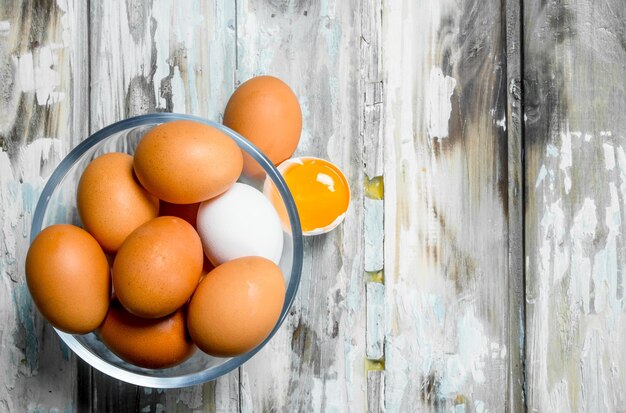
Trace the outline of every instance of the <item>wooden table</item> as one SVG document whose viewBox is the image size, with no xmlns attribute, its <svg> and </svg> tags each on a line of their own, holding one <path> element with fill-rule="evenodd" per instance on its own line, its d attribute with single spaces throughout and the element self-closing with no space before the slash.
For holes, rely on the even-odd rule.
<svg viewBox="0 0 626 413">
<path fill-rule="evenodd" d="M 99 1 L 61 0 L 45 2 L 4 0 L 0 6 L 0 311 L 0 412 L 83 411 L 190 412 L 194 411 L 463 412 L 626 412 L 626 54 L 626 5 L 623 0 L 379 0 L 333 0 Z M 243 367 L 212 383 L 167 391 L 132 386 L 108 378 L 71 355 L 34 308 L 24 282 L 24 260 L 34 205 L 47 177 L 65 154 L 91 133 L 117 120 L 146 112 L 173 111 L 220 120 L 227 99 L 238 84 L 258 74 L 271 74 L 286 80 L 297 93 L 304 112 L 304 129 L 297 153 L 325 157 L 343 168 L 352 186 L 352 202 L 345 224 L 330 234 L 307 239 L 302 283 L 290 316 L 271 343 Z"/>
</svg>

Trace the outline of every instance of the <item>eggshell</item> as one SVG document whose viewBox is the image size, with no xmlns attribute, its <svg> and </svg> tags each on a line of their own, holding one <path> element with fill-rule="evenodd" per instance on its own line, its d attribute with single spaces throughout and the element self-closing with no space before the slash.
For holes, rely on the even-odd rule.
<svg viewBox="0 0 626 413">
<path fill-rule="evenodd" d="M 285 284 L 280 268 L 271 261 L 261 257 L 243 257 L 225 263 L 217 267 L 206 276 L 199 285 L 190 302 L 187 317 L 188 331 L 195 344 L 203 351 L 213 356 L 228 357 L 240 355 L 254 348 L 268 336 L 278 320 L 283 306 L 285 294 Z"/>
<path fill-rule="evenodd" d="M 97 241 L 85 230 L 69 224 L 57 224 L 46 228 L 34 239 L 28 251 L 25 264 L 26 281 L 34 302 L 42 314 L 54 327 L 71 334 L 83 334 L 94 330 L 100 325 L 106 315 L 110 300 L 111 286 L 109 267 L 106 256 Z"/>
<path fill-rule="evenodd" d="M 183 308 L 164 318 L 152 319 L 147 319 L 131 315 L 118 301 L 113 301 L 106 317 L 98 331 L 101 340 L 110 350 L 124 360 L 140 367 L 155 369 L 171 367 L 181 363 L 194 353 L 195 347 L 187 334 L 185 321 L 186 317 Z"/>
<path fill-rule="evenodd" d="M 177 204 L 190 204 L 200 202 L 221 194 L 233 184 L 241 174 L 243 162 L 242 152 L 235 142 L 219 130 L 203 123 L 183 120 L 165 123 L 157 126 L 146 133 L 137 146 L 134 157 L 134 170 L 141 184 L 150 192 L 162 200 Z"/>
<path fill-rule="evenodd" d="M 283 234 L 280 220 L 276 211 L 269 201 L 261 192 L 250 186 L 242 183 L 235 183 L 230 189 L 220 196 L 204 202 L 199 207 L 197 219 L 197 229 L 202 241 L 205 254 L 214 265 L 218 265 L 236 258 L 247 256 L 262 256 L 278 264 L 282 254 L 283 242 Z"/>
<path fill-rule="evenodd" d="M 268 76 L 259 76 L 246 81 L 237 88 L 230 98 L 225 109 L 223 123 L 227 126 L 241 134 L 255 145 L 276 165 L 288 158 L 293 154 L 298 144 L 302 129 L 302 112 L 297 97 L 286 83 L 276 77 Z M 243 173 L 249 176 L 258 176 L 263 174 L 263 170 L 255 160 L 245 152 L 244 159 Z"/>
<path fill-rule="evenodd" d="M 307 156 L 288 159 L 277 167 L 293 197 L 298 213 L 303 236 L 314 236 L 329 232 L 337 227 L 344 219 L 350 204 L 351 195 L 348 181 L 343 173 L 337 166 L 326 160 L 319 158 Z M 264 182 L 263 192 L 273 205 L 278 213 L 284 228 L 290 228 L 290 222 L 285 204 L 272 180 L 268 177 Z"/>
<path fill-rule="evenodd" d="M 203 253 L 200 238 L 192 226 L 180 218 L 169 216 L 155 218 L 138 228 L 130 234 L 120 248 L 114 260 L 112 276 L 114 290 L 121 304 L 132 314 L 147 318 L 158 318 L 174 312 L 188 300 L 198 283 L 203 266 Z"/>
<path fill-rule="evenodd" d="M 85 229 L 93 235 L 106 252 L 116 252 L 126 237 L 136 228 L 158 215 L 159 205 L 158 199 L 149 193 L 136 181 L 133 171 L 133 156 L 123 153 L 108 153 L 93 160 L 87 167 L 82 174 L 77 187 L 77 209 Z"/>
</svg>

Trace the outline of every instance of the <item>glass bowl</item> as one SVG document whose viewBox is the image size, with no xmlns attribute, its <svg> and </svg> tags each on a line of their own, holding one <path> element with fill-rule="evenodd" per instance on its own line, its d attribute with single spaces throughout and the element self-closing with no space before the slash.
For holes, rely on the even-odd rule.
<svg viewBox="0 0 626 413">
<path fill-rule="evenodd" d="M 204 123 L 220 130 L 232 139 L 263 168 L 278 190 L 289 217 L 289 226 L 283 226 L 284 243 L 280 265 L 287 286 L 285 300 L 279 319 L 268 337 L 254 349 L 240 356 L 231 358 L 216 358 L 197 350 L 191 358 L 176 367 L 155 370 L 138 367 L 125 362 L 108 350 L 95 334 L 73 335 L 55 329 L 64 343 L 76 354 L 91 366 L 110 376 L 132 384 L 156 388 L 175 388 L 189 386 L 215 379 L 240 366 L 262 348 L 277 331 L 287 315 L 295 297 L 300 282 L 303 254 L 303 243 L 300 223 L 293 199 L 281 175 L 268 158 L 242 136 L 221 124 L 190 115 L 159 113 L 139 116 L 115 123 L 96 132 L 73 149 L 61 162 L 50 177 L 41 194 L 34 213 L 30 236 L 31 242 L 42 229 L 57 223 L 69 223 L 81 226 L 76 206 L 76 190 L 79 178 L 86 167 L 94 158 L 108 152 L 122 152 L 133 154 L 138 142 L 147 131 L 156 125 L 177 120 L 190 120 Z M 240 181 L 251 185 L 262 191 L 263 182 L 241 176 Z"/>
</svg>

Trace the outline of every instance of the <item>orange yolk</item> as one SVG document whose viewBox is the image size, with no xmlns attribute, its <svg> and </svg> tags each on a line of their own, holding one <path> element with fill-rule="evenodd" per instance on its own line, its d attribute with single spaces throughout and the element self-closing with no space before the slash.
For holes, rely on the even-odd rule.
<svg viewBox="0 0 626 413">
<path fill-rule="evenodd" d="M 344 176 L 338 168 L 329 162 L 320 159 L 302 158 L 302 163 L 298 162 L 288 166 L 282 173 L 286 183 L 292 194 L 299 214 L 303 232 L 307 232 L 325 228 L 333 223 L 339 217 L 347 211 L 350 200 L 349 186 Z"/>
</svg>

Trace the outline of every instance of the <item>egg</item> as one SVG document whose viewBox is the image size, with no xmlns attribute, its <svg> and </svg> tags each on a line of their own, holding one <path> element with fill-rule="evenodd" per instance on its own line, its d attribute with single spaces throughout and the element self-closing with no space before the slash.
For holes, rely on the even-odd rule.
<svg viewBox="0 0 626 413">
<path fill-rule="evenodd" d="M 280 79 L 270 76 L 259 76 L 246 81 L 237 88 L 230 98 L 225 109 L 223 121 L 224 125 L 241 134 L 255 145 L 276 165 L 288 158 L 293 154 L 298 144 L 302 129 L 302 112 L 297 97 L 288 85 Z M 259 176 L 263 174 L 263 170 L 253 158 L 246 153 L 244 157 L 243 173 L 249 176 Z"/>
<path fill-rule="evenodd" d="M 162 317 L 175 311 L 187 302 L 197 285 L 203 268 L 203 252 L 200 238 L 192 226 L 182 219 L 170 216 L 156 218 L 139 227 L 128 236 L 116 254 L 113 265 L 112 278 L 115 294 L 123 306 L 134 315 L 147 318 L 155 318 Z"/>
<path fill-rule="evenodd" d="M 67 224 L 56 224 L 43 229 L 33 241 L 27 253 L 25 264 L 26 282 L 33 300 L 40 312 L 55 327 L 70 334 L 83 334 L 95 330 L 104 319 L 110 302 L 111 286 L 109 267 L 106 256 L 97 241 L 88 232 L 76 226 Z"/>
<path fill-rule="evenodd" d="M 146 368 L 157 369 L 171 367 L 181 363 L 191 356 L 196 348 L 187 333 L 186 328 L 186 317 L 183 307 L 167 317 L 152 319 L 147 319 L 135 316 L 127 311 L 118 301 L 113 301 L 106 317 L 98 331 L 100 339 L 111 351 L 122 359 L 137 366 Z"/>
<path fill-rule="evenodd" d="M 284 178 L 285 182 L 291 193 L 299 216 L 303 235 L 310 236 L 328 232 L 338 226 L 343 220 L 350 204 L 350 190 L 348 182 L 344 174 L 338 167 L 326 160 L 314 157 L 300 157 L 287 160 L 281 164 L 277 168 Z M 271 179 L 267 178 L 264 187 L 264 193 L 270 200 L 279 213 L 283 226 L 288 226 L 289 222 L 286 209 L 281 197 Z"/>
<path fill-rule="evenodd" d="M 156 126 L 147 132 L 140 141 L 134 154 L 134 169 L 139 181 L 150 193 L 167 202 L 178 204 L 192 204 L 212 198 L 224 192 L 238 179 L 242 171 L 243 159 L 241 150 L 235 142 L 218 129 L 200 122 L 183 120 L 169 122 Z"/>
<path fill-rule="evenodd" d="M 283 232 L 277 212 L 265 196 L 259 191 L 251 186 L 241 183 L 235 183 L 230 189 L 220 196 L 204 202 L 200 204 L 197 217 L 197 230 L 201 238 L 205 254 L 214 266 L 237 258 L 247 256 L 262 256 L 278 264 L 282 254 L 283 242 Z"/>
<path fill-rule="evenodd" d="M 84 228 L 94 236 L 106 252 L 114 253 L 118 249 L 126 237 L 135 229 L 144 223 L 156 217 L 159 210 L 159 200 L 144 189 L 135 179 L 133 171 L 133 156 L 123 153 L 108 153 L 93 160 L 85 169 L 80 178 L 77 189 L 77 208 Z"/>
<path fill-rule="evenodd" d="M 203 351 L 211 355 L 221 357 L 230 357 L 242 354 L 252 349 L 262 342 L 270 333 L 278 320 L 283 306 L 285 294 L 285 284 L 280 268 L 271 261 L 261 257 L 243 257 L 225 263 L 217 267 L 204 277 L 190 301 L 187 317 L 188 330 L 193 342 Z"/>
</svg>

